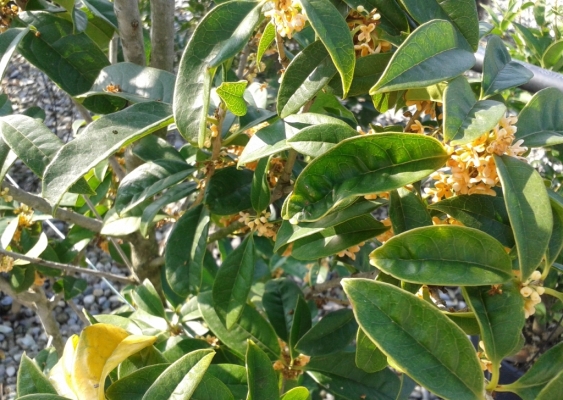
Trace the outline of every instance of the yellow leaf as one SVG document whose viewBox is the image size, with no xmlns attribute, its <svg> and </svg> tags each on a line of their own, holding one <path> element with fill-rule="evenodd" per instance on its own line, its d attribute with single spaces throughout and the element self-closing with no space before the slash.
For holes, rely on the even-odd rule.
<svg viewBox="0 0 563 400">
<path fill-rule="evenodd" d="M 76 335 L 72 335 L 67 341 L 61 358 L 57 364 L 52 368 L 49 374 L 49 380 L 59 395 L 74 400 L 78 400 L 77 395 L 73 389 L 72 382 L 72 375 L 74 368 L 75 351 L 79 341 L 79 337 Z"/>
</svg>

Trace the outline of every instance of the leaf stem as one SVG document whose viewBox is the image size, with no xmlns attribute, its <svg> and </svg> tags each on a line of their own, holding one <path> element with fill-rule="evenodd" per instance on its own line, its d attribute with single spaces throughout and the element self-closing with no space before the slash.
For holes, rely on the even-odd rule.
<svg viewBox="0 0 563 400">
<path fill-rule="evenodd" d="M 557 291 L 551 288 L 544 288 L 545 292 L 544 293 L 552 296 L 556 298 L 563 303 L 563 293 Z"/>
<path fill-rule="evenodd" d="M 487 384 L 486 390 L 491 391 L 495 390 L 498 385 L 500 373 L 500 362 L 497 361 L 492 363 L 492 367 L 491 378 L 488 385 Z"/>
<path fill-rule="evenodd" d="M 545 258 L 544 261 L 544 268 L 540 279 L 542 282 L 546 280 L 548 275 L 550 271 L 550 265 L 548 265 L 547 258 Z"/>
</svg>

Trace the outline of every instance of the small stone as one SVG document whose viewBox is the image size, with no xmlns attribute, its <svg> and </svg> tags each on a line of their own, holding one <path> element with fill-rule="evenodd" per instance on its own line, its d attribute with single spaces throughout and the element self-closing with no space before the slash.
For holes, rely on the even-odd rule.
<svg viewBox="0 0 563 400">
<path fill-rule="evenodd" d="M 67 313 L 63 312 L 56 315 L 55 319 L 56 317 L 57 322 L 62 323 L 64 323 L 68 321 L 69 317 Z"/>
<path fill-rule="evenodd" d="M 104 290 L 100 288 L 96 288 L 95 290 L 94 288 L 93 294 L 95 297 L 99 297 L 103 296 L 104 292 Z"/>
<path fill-rule="evenodd" d="M 5 334 L 11 334 L 13 331 L 12 327 L 11 327 L 7 325 L 0 325 L 0 333 Z"/>
<path fill-rule="evenodd" d="M 34 339 L 28 334 L 24 335 L 26 336 L 16 339 L 16 343 L 20 345 L 21 348 L 25 350 L 30 349 L 33 345 L 37 345 Z"/>
<path fill-rule="evenodd" d="M 18 364 L 20 362 L 22 355 L 22 353 L 18 353 L 13 356 L 14 362 L 15 360 Z"/>
<path fill-rule="evenodd" d="M 13 377 L 15 375 L 16 371 L 15 367 L 13 366 L 9 366 L 6 370 L 6 375 L 9 377 Z"/>
<path fill-rule="evenodd" d="M 104 310 L 103 312 L 105 315 L 107 312 L 105 310 L 110 310 L 111 304 L 112 303 L 108 300 L 107 300 L 101 305 Z"/>
<path fill-rule="evenodd" d="M 101 305 L 107 301 L 107 298 L 104 296 L 100 297 L 98 300 L 98 304 Z"/>
<path fill-rule="evenodd" d="M 95 296 L 92 294 L 91 294 L 84 297 L 83 302 L 85 307 L 90 307 L 93 303 L 94 305 L 95 300 Z"/>
<path fill-rule="evenodd" d="M 116 295 L 112 295 L 114 296 L 109 297 L 109 301 L 113 304 L 111 305 L 117 305 L 121 303 L 121 299 Z"/>
</svg>

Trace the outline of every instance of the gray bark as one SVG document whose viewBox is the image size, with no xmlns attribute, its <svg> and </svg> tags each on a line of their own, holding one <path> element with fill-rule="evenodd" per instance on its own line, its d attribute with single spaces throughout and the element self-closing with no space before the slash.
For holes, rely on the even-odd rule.
<svg viewBox="0 0 563 400">
<path fill-rule="evenodd" d="M 143 36 L 143 32 L 138 3 L 138 0 L 114 0 L 114 8 L 118 21 L 119 34 L 121 38 L 121 42 L 125 60 L 142 66 L 146 66 Z"/>
<path fill-rule="evenodd" d="M 151 55 L 150 66 L 171 72 L 173 72 L 174 62 L 174 18 L 175 4 L 174 0 L 151 0 Z"/>
</svg>

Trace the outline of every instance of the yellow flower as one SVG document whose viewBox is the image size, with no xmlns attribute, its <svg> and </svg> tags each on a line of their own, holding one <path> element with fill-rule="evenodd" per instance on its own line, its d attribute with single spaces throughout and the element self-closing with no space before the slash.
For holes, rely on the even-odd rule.
<svg viewBox="0 0 563 400">
<path fill-rule="evenodd" d="M 364 25 L 360 26 L 360 30 L 361 32 L 358 36 L 358 40 L 360 41 L 364 41 L 368 44 L 372 39 L 370 35 L 371 32 L 375 30 L 375 25 L 372 23 L 368 25 Z"/>
<path fill-rule="evenodd" d="M 525 311 L 525 318 L 527 318 L 535 313 L 536 309 L 535 308 L 537 304 L 541 303 L 541 296 L 545 291 L 540 280 L 541 278 L 541 271 L 534 271 L 531 275 L 526 281 L 521 283 L 520 293 L 525 299 L 524 309 Z"/>
</svg>

